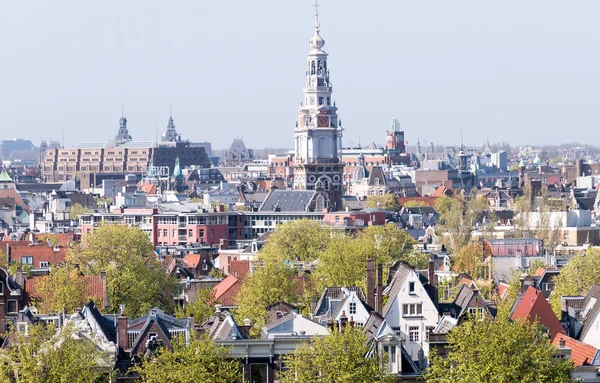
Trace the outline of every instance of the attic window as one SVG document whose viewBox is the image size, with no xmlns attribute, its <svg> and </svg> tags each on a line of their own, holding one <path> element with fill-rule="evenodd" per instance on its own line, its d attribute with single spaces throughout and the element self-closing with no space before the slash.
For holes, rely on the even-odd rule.
<svg viewBox="0 0 600 383">
<path fill-rule="evenodd" d="M 155 332 L 149 332 L 148 335 L 148 339 L 156 338 L 159 335 Z"/>
<path fill-rule="evenodd" d="M 350 302 L 349 305 L 349 314 L 351 315 L 355 315 L 356 313 L 356 303 L 354 302 Z"/>
<path fill-rule="evenodd" d="M 17 326 L 17 331 L 26 335 L 28 334 L 28 327 L 27 323 L 18 323 Z"/>
<path fill-rule="evenodd" d="M 409 282 L 409 293 L 411 294 L 415 293 L 415 282 Z"/>
<path fill-rule="evenodd" d="M 38 267 L 43 268 L 48 268 L 49 266 L 49 262 L 47 261 L 41 261 L 40 264 L 40 266 Z"/>
</svg>

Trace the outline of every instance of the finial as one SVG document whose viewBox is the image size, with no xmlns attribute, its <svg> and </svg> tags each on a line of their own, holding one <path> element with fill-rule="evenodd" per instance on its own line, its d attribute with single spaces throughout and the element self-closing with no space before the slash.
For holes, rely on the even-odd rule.
<svg viewBox="0 0 600 383">
<path fill-rule="evenodd" d="M 170 104 L 169 108 L 170 112 L 170 118 L 172 118 L 172 107 Z"/>
<path fill-rule="evenodd" d="M 315 11 L 315 29 L 319 29 L 318 12 L 318 6 L 319 8 L 318 0 L 315 0 L 315 5 L 314 3 Z"/>
<path fill-rule="evenodd" d="M 122 103 L 122 118 L 124 118 L 124 106 Z"/>
</svg>

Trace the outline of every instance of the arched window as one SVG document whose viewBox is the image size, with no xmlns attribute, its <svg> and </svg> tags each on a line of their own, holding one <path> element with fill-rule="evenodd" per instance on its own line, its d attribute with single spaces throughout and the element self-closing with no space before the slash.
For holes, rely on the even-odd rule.
<svg viewBox="0 0 600 383">
<path fill-rule="evenodd" d="M 311 74 L 315 74 L 315 61 L 312 61 L 311 64 Z"/>
</svg>

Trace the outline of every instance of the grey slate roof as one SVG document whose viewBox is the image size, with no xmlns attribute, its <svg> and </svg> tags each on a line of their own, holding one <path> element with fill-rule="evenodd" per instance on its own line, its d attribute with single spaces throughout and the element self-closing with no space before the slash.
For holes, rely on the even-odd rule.
<svg viewBox="0 0 600 383">
<path fill-rule="evenodd" d="M 316 193 L 315 191 L 285 190 L 272 190 L 261 205 L 258 211 L 272 211 L 277 208 L 282 212 L 302 212 L 307 211 L 310 204 Z"/>
<path fill-rule="evenodd" d="M 410 273 L 414 269 L 404 262 L 400 261 L 393 265 L 390 270 L 390 276 L 392 271 L 396 266 L 397 268 L 392 277 L 391 283 L 387 289 L 386 287 L 388 297 L 387 301 L 382 311 L 382 316 L 385 317 L 391 308 L 394 300 L 400 291 L 404 282 Z"/>
<path fill-rule="evenodd" d="M 371 186 L 382 186 L 386 185 L 386 179 L 385 175 L 381 166 L 373 166 L 368 177 L 368 185 Z M 378 183 L 375 182 L 375 179 L 377 179 Z"/>
<path fill-rule="evenodd" d="M 580 339 L 584 337 L 594 322 L 596 318 L 600 313 L 600 284 L 595 284 L 590 287 L 587 293 L 582 305 L 584 310 L 585 311 L 581 313 L 586 317 L 584 317 L 583 326 L 581 333 Z M 589 312 L 585 312 L 589 305 Z"/>
<path fill-rule="evenodd" d="M 337 308 L 341 306 L 342 301 L 347 297 L 341 287 L 326 287 L 323 292 L 315 308 L 314 313 L 315 316 L 320 316 L 326 314 L 330 307 L 329 301 L 334 300 L 340 300 L 339 304 L 335 307 L 334 307 L 332 311 L 337 311 Z M 366 302 L 366 298 L 363 291 L 361 287 L 355 287 L 357 286 L 345 288 L 350 292 L 355 292 L 360 300 L 364 303 Z"/>
</svg>

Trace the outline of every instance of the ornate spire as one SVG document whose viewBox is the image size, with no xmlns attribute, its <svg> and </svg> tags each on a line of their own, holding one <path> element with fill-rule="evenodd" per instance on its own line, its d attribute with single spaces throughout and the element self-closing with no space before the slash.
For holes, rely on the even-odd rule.
<svg viewBox="0 0 600 383">
<path fill-rule="evenodd" d="M 325 40 L 320 36 L 320 25 L 318 15 L 318 8 L 319 6 L 317 0 L 315 0 L 315 17 L 314 34 L 311 40 L 310 39 L 310 44 L 311 48 L 318 50 L 321 50 L 325 44 Z"/>
</svg>

